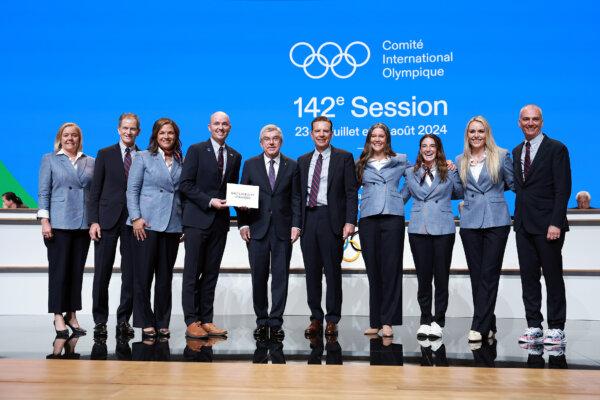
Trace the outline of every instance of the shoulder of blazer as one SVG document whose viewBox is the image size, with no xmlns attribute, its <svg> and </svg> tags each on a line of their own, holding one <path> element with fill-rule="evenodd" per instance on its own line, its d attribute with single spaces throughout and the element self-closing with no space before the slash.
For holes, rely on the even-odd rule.
<svg viewBox="0 0 600 400">
<path fill-rule="evenodd" d="M 352 154 L 349 152 L 345 150 L 335 147 L 331 146 L 331 153 L 334 154 L 338 154 L 344 156 L 349 156 L 353 158 Z"/>
<path fill-rule="evenodd" d="M 119 143 L 117 143 L 103 148 L 99 150 L 97 155 L 98 157 L 103 156 L 105 156 L 111 153 L 112 152 L 118 152 L 120 155 L 121 151 L 120 148 Z"/>
<path fill-rule="evenodd" d="M 254 164 L 259 164 L 263 156 L 263 153 L 260 153 L 262 154 L 250 158 L 246 160 L 244 164 L 248 166 L 249 167 L 254 166 Z"/>
<path fill-rule="evenodd" d="M 557 140 L 553 139 L 549 137 L 544 133 L 544 141 L 547 140 L 548 140 L 549 144 L 558 149 L 559 148 L 566 148 L 566 145 L 563 143 Z"/>
<path fill-rule="evenodd" d="M 284 161 L 292 166 L 292 167 L 297 165 L 297 164 L 296 160 L 293 159 L 286 156 L 282 154 L 281 155 L 281 160 Z"/>
<path fill-rule="evenodd" d="M 306 163 L 306 162 L 310 163 L 310 161 L 314 152 L 314 150 L 311 151 L 302 155 L 298 158 L 298 163 L 301 164 Z"/>
</svg>

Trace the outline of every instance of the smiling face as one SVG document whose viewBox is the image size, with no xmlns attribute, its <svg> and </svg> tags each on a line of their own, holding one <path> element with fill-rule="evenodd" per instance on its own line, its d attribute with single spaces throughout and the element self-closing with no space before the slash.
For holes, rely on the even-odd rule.
<svg viewBox="0 0 600 400">
<path fill-rule="evenodd" d="M 222 112 L 216 112 L 211 116 L 210 121 L 208 125 L 208 129 L 211 134 L 211 138 L 221 145 L 223 145 L 231 129 L 230 121 L 228 115 Z"/>
<path fill-rule="evenodd" d="M 68 126 L 63 129 L 60 140 L 60 147 L 67 153 L 74 155 L 78 152 L 79 148 L 80 148 L 81 136 L 77 127 L 73 126 Z"/>
<path fill-rule="evenodd" d="M 282 137 L 278 130 L 274 130 L 264 131 L 261 136 L 260 143 L 263 150 L 267 157 L 271 158 L 275 158 L 279 155 L 282 144 Z"/>
<path fill-rule="evenodd" d="M 312 127 L 311 136 L 316 147 L 317 151 L 321 152 L 325 150 L 329 147 L 331 139 L 333 134 L 330 123 L 326 121 L 315 121 Z"/>
<path fill-rule="evenodd" d="M 127 147 L 131 147 L 135 145 L 135 141 L 139 133 L 138 122 L 133 118 L 124 118 L 121 122 L 118 128 L 119 135 L 123 144 Z"/>
<path fill-rule="evenodd" d="M 518 123 L 524 134 L 527 141 L 529 141 L 536 137 L 541 131 L 543 124 L 543 120 L 541 110 L 539 107 L 532 105 L 528 105 L 523 108 L 520 113 Z"/>
<path fill-rule="evenodd" d="M 435 141 L 431 138 L 427 137 L 422 140 L 420 146 L 420 154 L 422 158 L 424 163 L 428 166 L 432 166 L 436 159 L 437 155 L 437 147 Z"/>
<path fill-rule="evenodd" d="M 384 152 L 387 141 L 386 132 L 381 128 L 376 128 L 371 132 L 370 143 L 372 151 L 376 154 L 380 154 Z"/>
<path fill-rule="evenodd" d="M 169 124 L 165 124 L 165 125 L 161 127 L 157 134 L 157 141 L 159 146 L 163 151 L 168 153 L 171 152 L 175 144 L 176 138 L 176 133 L 173 125 Z"/>
<path fill-rule="evenodd" d="M 485 148 L 486 142 L 486 135 L 487 133 L 484 124 L 478 121 L 472 121 L 469 125 L 467 129 L 467 135 L 470 148 L 472 152 L 476 152 Z"/>
<path fill-rule="evenodd" d="M 12 209 L 17 208 L 17 204 L 11 200 L 10 200 L 4 195 L 2 196 L 3 208 L 8 209 Z"/>
</svg>

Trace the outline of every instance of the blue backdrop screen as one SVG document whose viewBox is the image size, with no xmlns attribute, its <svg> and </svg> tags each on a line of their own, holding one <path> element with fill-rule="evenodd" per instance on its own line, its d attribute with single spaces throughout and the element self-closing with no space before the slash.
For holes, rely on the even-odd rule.
<svg viewBox="0 0 600 400">
<path fill-rule="evenodd" d="M 294 158 L 312 149 L 309 123 L 315 115 L 330 115 L 335 125 L 333 144 L 359 155 L 369 126 L 382 121 L 392 129 L 394 150 L 415 159 L 420 134 L 433 133 L 441 134 L 449 159 L 462 152 L 465 123 L 474 115 L 484 115 L 490 122 L 498 145 L 511 150 L 524 137 L 516 124 L 520 107 L 530 102 L 540 105 L 544 112 L 544 132 L 569 146 L 573 172 L 573 196 L 579 189 L 600 195 L 600 180 L 588 178 L 596 168 L 593 151 L 600 143 L 594 128 L 580 126 L 597 115 L 596 97 L 599 88 L 598 2 L 587 1 L 559 5 L 538 1 L 523 3 L 514 1 L 465 3 L 430 1 L 425 3 L 386 1 L 355 2 L 333 1 L 211 1 L 184 4 L 153 1 L 107 2 L 13 2 L 4 5 L 0 26 L 2 93 L 0 110 L 5 134 L 1 162 L 30 195 L 37 197 L 37 174 L 41 154 L 51 151 L 53 139 L 61 122 L 76 121 L 84 131 L 84 151 L 90 155 L 117 141 L 117 117 L 126 110 L 140 115 L 143 129 L 138 144 L 146 148 L 153 121 L 164 115 L 176 120 L 181 129 L 184 148 L 208 137 L 207 124 L 210 113 L 221 109 L 230 115 L 233 128 L 227 142 L 248 158 L 260 152 L 258 133 L 263 124 L 276 123 L 284 130 L 283 152 Z"/>
</svg>

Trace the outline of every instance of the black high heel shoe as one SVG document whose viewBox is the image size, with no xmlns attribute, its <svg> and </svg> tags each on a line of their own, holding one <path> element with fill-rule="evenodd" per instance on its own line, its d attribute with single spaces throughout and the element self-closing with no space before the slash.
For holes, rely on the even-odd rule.
<svg viewBox="0 0 600 400">
<path fill-rule="evenodd" d="M 57 330 L 55 321 L 53 321 L 53 323 L 56 333 L 56 338 L 61 339 L 68 339 L 69 337 L 69 333 L 68 329 L 62 330 Z"/>
<path fill-rule="evenodd" d="M 68 320 L 67 316 L 65 314 L 64 320 L 66 325 L 72 330 L 74 335 L 79 336 L 83 336 L 87 334 L 87 331 L 84 329 L 80 327 L 76 327 L 71 324 Z"/>
</svg>

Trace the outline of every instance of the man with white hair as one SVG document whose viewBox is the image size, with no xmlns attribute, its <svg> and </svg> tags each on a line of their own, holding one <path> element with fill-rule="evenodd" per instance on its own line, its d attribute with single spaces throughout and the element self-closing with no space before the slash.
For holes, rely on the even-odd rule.
<svg viewBox="0 0 600 400">
<path fill-rule="evenodd" d="M 594 208 L 590 206 L 591 200 L 591 196 L 589 192 L 585 191 L 581 191 L 576 194 L 577 208 L 575 209 L 591 209 Z"/>
</svg>

